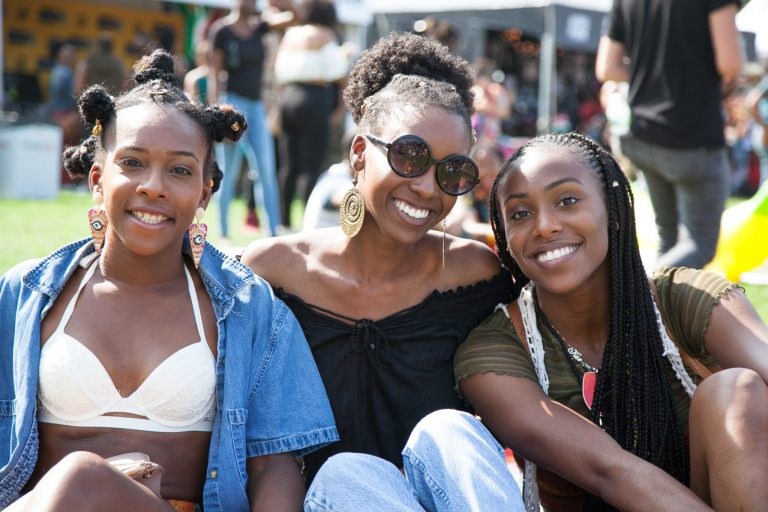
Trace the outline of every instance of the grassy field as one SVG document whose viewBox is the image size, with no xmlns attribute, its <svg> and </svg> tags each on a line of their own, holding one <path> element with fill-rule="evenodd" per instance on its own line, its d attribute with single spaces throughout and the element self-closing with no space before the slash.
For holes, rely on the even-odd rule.
<svg viewBox="0 0 768 512">
<path fill-rule="evenodd" d="M 0 273 L 4 272 L 13 265 L 26 259 L 44 256 L 61 246 L 89 235 L 87 223 L 87 211 L 92 205 L 90 194 L 74 191 L 63 191 L 56 200 L 50 201 L 0 199 Z M 244 201 L 235 199 L 230 209 L 230 238 L 227 242 L 220 239 L 218 225 L 218 208 L 214 201 L 206 214 L 205 221 L 209 226 L 209 239 L 219 247 L 230 246 L 242 246 L 263 234 L 245 228 L 244 223 L 246 207 Z M 746 285 L 744 286 L 750 299 L 764 320 L 768 321 L 768 286 Z M 301 205 L 296 202 L 293 206 L 293 219 L 301 218 Z M 642 245 L 642 238 L 648 234 L 648 225 L 638 230 Z"/>
</svg>

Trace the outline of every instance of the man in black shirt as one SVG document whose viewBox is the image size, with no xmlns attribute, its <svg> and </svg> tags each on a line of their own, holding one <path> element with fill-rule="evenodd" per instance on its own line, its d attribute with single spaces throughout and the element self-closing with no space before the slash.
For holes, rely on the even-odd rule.
<svg viewBox="0 0 768 512">
<path fill-rule="evenodd" d="M 601 40 L 596 63 L 596 75 L 599 80 L 628 81 L 632 120 L 630 134 L 622 140 L 622 150 L 644 173 L 655 213 L 659 240 L 657 266 L 683 266 L 701 268 L 714 257 L 719 233 L 720 219 L 729 190 L 729 165 L 725 148 L 723 116 L 721 110 L 721 82 L 737 75 L 743 62 L 738 31 L 735 24 L 737 5 L 733 0 L 614 0 L 607 34 Z"/>
</svg>

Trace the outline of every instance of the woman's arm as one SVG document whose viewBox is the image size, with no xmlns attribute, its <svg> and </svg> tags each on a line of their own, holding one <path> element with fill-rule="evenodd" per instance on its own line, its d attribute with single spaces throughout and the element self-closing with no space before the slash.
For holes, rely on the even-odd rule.
<svg viewBox="0 0 768 512">
<path fill-rule="evenodd" d="M 460 382 L 461 391 L 492 431 L 515 452 L 541 466 L 553 471 L 622 511 L 675 510 L 699 511 L 710 510 L 693 492 L 661 469 L 624 450 L 604 431 L 569 408 L 548 398 L 536 383 L 527 379 L 491 373 L 473 374 Z"/>
<path fill-rule="evenodd" d="M 248 481 L 247 490 L 251 512 L 262 511 L 289 511 L 293 512 L 301 510 L 306 490 L 297 462 L 289 452 L 270 455 L 254 457 L 247 459 L 246 467 L 248 475 Z"/>
<path fill-rule="evenodd" d="M 768 327 L 758 314 L 743 292 L 734 288 L 721 295 L 718 302 L 712 309 L 707 328 L 704 334 L 704 347 L 723 368 L 736 367 L 749 368 L 757 372 L 762 378 L 764 382 L 768 383 Z"/>
<path fill-rule="evenodd" d="M 208 75 L 207 93 L 209 105 L 218 103 L 220 94 L 222 90 L 222 82 L 224 70 L 225 54 L 221 48 L 213 48 L 212 51 Z"/>
</svg>

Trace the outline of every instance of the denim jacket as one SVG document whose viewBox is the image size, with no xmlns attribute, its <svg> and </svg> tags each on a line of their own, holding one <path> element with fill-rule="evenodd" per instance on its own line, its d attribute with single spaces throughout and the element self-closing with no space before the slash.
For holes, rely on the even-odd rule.
<svg viewBox="0 0 768 512">
<path fill-rule="evenodd" d="M 293 452 L 297 457 L 338 440 L 332 412 L 319 374 L 299 324 L 285 304 L 273 295 L 270 286 L 243 265 L 208 245 L 203 252 L 199 271 L 217 317 L 218 349 L 216 368 L 216 407 L 202 503 L 206 512 L 224 511 L 231 512 L 250 510 L 246 493 L 246 458 L 282 452 Z M 41 321 L 84 256 L 93 252 L 93 244 L 85 239 L 58 250 L 43 260 L 21 263 L 0 277 L 0 510 L 15 501 L 35 467 L 39 445 L 36 414 Z"/>
</svg>

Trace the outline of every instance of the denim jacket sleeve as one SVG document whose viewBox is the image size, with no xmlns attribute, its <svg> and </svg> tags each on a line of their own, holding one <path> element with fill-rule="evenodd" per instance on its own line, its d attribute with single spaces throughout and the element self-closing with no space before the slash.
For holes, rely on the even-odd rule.
<svg viewBox="0 0 768 512">
<path fill-rule="evenodd" d="M 259 361 L 254 361 L 255 384 L 249 397 L 249 414 L 247 420 L 246 456 L 250 457 L 283 452 L 293 452 L 297 457 L 339 440 L 330 406 L 320 375 L 302 330 L 292 312 L 283 302 L 272 295 L 272 305 L 274 310 L 267 348 L 262 354 Z"/>
<path fill-rule="evenodd" d="M 34 262 L 30 261 L 18 265 L 7 272 L 0 278 L 0 510 L 17 499 L 19 492 L 34 468 L 37 449 L 37 438 L 31 430 L 31 418 L 26 415 L 33 413 L 34 407 L 30 402 L 35 396 L 17 396 L 17 383 L 28 384 L 28 372 L 19 370 L 36 367 L 36 360 L 16 360 L 13 355 L 28 354 L 24 347 L 16 347 L 20 333 L 24 335 L 28 331 L 32 331 L 39 316 L 32 314 L 38 303 L 23 293 L 22 278 Z"/>
</svg>

